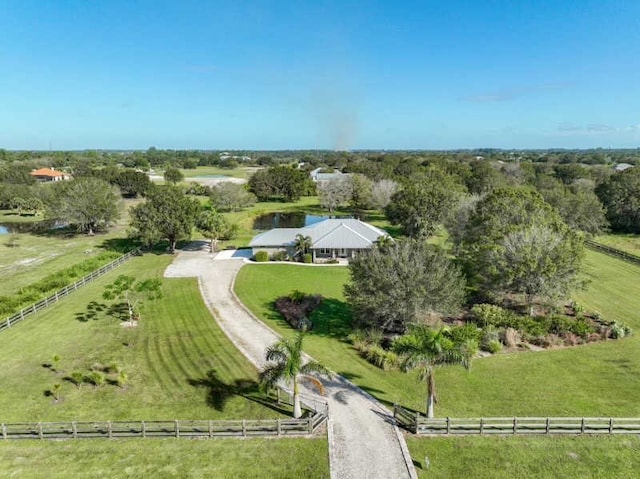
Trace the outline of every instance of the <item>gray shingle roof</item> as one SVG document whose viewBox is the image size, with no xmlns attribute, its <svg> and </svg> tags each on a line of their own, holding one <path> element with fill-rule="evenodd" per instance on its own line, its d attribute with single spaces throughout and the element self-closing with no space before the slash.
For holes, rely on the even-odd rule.
<svg viewBox="0 0 640 479">
<path fill-rule="evenodd" d="M 285 228 L 273 229 L 254 237 L 250 243 L 251 247 L 282 247 L 294 244 L 295 238 L 298 234 L 311 237 L 313 248 L 345 248 L 356 249 L 369 248 L 381 236 L 387 236 L 386 232 L 356 219 L 346 218 L 337 218 L 335 219 L 327 219 L 309 226 L 301 228 Z"/>
</svg>

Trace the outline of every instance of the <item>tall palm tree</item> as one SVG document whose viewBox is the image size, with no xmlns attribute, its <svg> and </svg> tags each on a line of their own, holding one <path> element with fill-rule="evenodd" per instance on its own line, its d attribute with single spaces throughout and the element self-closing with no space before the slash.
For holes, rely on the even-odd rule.
<svg viewBox="0 0 640 479">
<path fill-rule="evenodd" d="M 305 236 L 301 234 L 297 234 L 294 241 L 295 251 L 296 256 L 302 257 L 309 252 L 312 247 L 312 240 L 310 236 Z"/>
<path fill-rule="evenodd" d="M 409 333 L 397 339 L 394 343 L 393 347 L 400 357 L 400 367 L 404 372 L 418 368 L 419 374 L 419 380 L 427 382 L 427 418 L 434 418 L 434 406 L 437 401 L 435 389 L 434 371 L 435 367 L 447 364 L 460 364 L 468 370 L 471 365 L 471 360 L 477 349 L 477 344 L 472 340 L 462 343 L 456 344 L 446 335 L 447 329 L 443 328 L 436 330 L 425 325 L 421 324 L 412 327 Z"/>
<path fill-rule="evenodd" d="M 293 386 L 294 409 L 293 414 L 294 418 L 299 418 L 302 414 L 299 393 L 299 379 L 305 379 L 311 383 L 323 394 L 323 384 L 309 373 L 316 373 L 323 376 L 331 376 L 330 370 L 313 360 L 304 364 L 302 347 L 305 331 L 297 333 L 293 339 L 281 339 L 266 349 L 265 357 L 269 362 L 260 373 L 260 383 L 265 386 L 276 386 L 278 382 L 284 381 Z"/>
</svg>

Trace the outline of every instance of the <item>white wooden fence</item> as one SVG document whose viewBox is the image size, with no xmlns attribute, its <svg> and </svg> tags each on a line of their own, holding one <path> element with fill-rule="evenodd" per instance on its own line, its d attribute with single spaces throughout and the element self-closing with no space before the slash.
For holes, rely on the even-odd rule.
<svg viewBox="0 0 640 479">
<path fill-rule="evenodd" d="M 94 438 L 142 438 L 165 437 L 188 438 L 239 437 L 274 436 L 294 436 L 313 434 L 327 419 L 327 415 L 317 412 L 301 419 L 237 420 L 180 420 L 158 421 L 131 421 L 49 422 L 0 424 L 0 438 L 5 440 L 16 439 L 71 439 Z"/>
<path fill-rule="evenodd" d="M 394 405 L 394 415 L 398 424 L 419 435 L 508 435 L 521 434 L 525 435 L 539 434 L 640 434 L 640 418 L 588 417 L 491 417 L 469 418 L 433 418 L 429 419 L 399 406 Z"/>
<path fill-rule="evenodd" d="M 20 311 L 0 322 L 0 332 L 11 327 L 17 323 L 38 312 L 56 303 L 61 299 L 119 266 L 138 254 L 138 249 L 124 255 L 94 271 L 75 282 L 57 291 L 53 294 L 31 305 L 21 309 Z"/>
</svg>

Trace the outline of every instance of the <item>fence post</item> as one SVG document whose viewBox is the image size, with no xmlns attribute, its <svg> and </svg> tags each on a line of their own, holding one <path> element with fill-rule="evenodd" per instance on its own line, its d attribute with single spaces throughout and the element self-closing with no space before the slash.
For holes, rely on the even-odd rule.
<svg viewBox="0 0 640 479">
<path fill-rule="evenodd" d="M 2 426 L 2 436 L 5 441 L 7 439 L 7 435 L 6 424 L 3 423 Z"/>
<path fill-rule="evenodd" d="M 175 437 L 178 438 L 180 437 L 179 427 L 179 423 L 178 420 L 175 420 Z"/>
<path fill-rule="evenodd" d="M 209 420 L 208 423 L 208 427 L 209 437 L 212 438 L 213 436 L 213 425 L 212 420 Z"/>
<path fill-rule="evenodd" d="M 33 313 L 34 315 L 37 311 L 36 304 L 35 302 L 32 306 Z"/>
<path fill-rule="evenodd" d="M 24 320 L 24 309 L 22 309 L 20 310 L 21 320 Z"/>
<path fill-rule="evenodd" d="M 447 417 L 446 420 L 446 432 L 448 436 L 450 433 L 450 417 Z"/>
<path fill-rule="evenodd" d="M 416 413 L 414 425 L 415 431 L 414 429 L 414 433 L 418 434 L 419 422 L 419 413 Z"/>
<path fill-rule="evenodd" d="M 145 421 L 141 421 L 142 433 L 142 437 L 145 438 L 146 438 L 146 426 Z"/>
<path fill-rule="evenodd" d="M 548 416 L 546 419 L 546 434 L 549 434 L 550 432 L 550 419 Z"/>
<path fill-rule="evenodd" d="M 108 437 L 111 438 L 112 438 L 112 422 L 110 421 L 109 420 L 107 425 L 108 429 Z"/>
<path fill-rule="evenodd" d="M 246 437 L 246 421 L 244 418 L 242 421 L 242 436 L 245 437 Z"/>
<path fill-rule="evenodd" d="M 77 437 L 77 425 L 75 421 L 73 421 L 72 424 L 72 428 L 73 438 L 76 439 Z"/>
<path fill-rule="evenodd" d="M 277 419 L 277 435 L 280 436 L 281 436 L 282 433 L 281 428 L 281 419 Z"/>
<path fill-rule="evenodd" d="M 581 419 L 581 434 L 584 434 L 585 428 L 585 419 L 583 416 Z"/>
<path fill-rule="evenodd" d="M 516 434 L 517 430 L 517 419 L 515 416 L 513 419 L 513 434 Z"/>
<path fill-rule="evenodd" d="M 58 297 L 58 291 L 56 291 L 55 294 L 55 302 L 58 302 L 59 298 Z"/>
<path fill-rule="evenodd" d="M 312 434 L 313 432 L 313 418 L 311 415 L 308 419 L 308 430 L 309 434 Z"/>
<path fill-rule="evenodd" d="M 480 432 L 481 436 L 483 433 L 484 419 L 482 416 L 480 419 Z"/>
<path fill-rule="evenodd" d="M 9 319 L 7 317 L 6 323 L 8 328 L 12 327 L 11 326 L 11 323 Z"/>
<path fill-rule="evenodd" d="M 613 432 L 613 418 L 610 418 L 609 425 L 609 434 L 612 434 Z"/>
<path fill-rule="evenodd" d="M 43 432 L 42 423 L 40 422 L 38 422 L 38 431 L 39 439 L 43 440 Z"/>
<path fill-rule="evenodd" d="M 280 395 L 280 388 L 278 387 L 276 387 L 277 397 L 277 402 L 279 405 L 281 400 Z"/>
</svg>

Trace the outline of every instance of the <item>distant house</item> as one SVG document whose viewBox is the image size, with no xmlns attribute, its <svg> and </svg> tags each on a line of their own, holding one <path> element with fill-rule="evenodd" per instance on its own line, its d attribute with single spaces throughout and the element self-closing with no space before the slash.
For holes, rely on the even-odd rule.
<svg viewBox="0 0 640 479">
<path fill-rule="evenodd" d="M 617 172 L 621 172 L 633 167 L 633 165 L 626 163 L 620 163 L 615 166 L 614 169 Z"/>
<path fill-rule="evenodd" d="M 61 181 L 69 178 L 65 173 L 58 171 L 52 168 L 41 168 L 39 169 L 33 170 L 30 174 L 38 180 L 38 181 L 43 182 Z"/>
<path fill-rule="evenodd" d="M 340 179 L 349 177 L 350 175 L 341 172 L 337 169 L 330 173 L 325 173 L 321 172 L 323 168 L 316 168 L 310 172 L 310 176 L 313 182 L 319 183 L 329 181 L 336 179 Z"/>
<path fill-rule="evenodd" d="M 298 235 L 311 237 L 311 252 L 313 261 L 342 258 L 352 258 L 360 252 L 372 248 L 379 238 L 388 236 L 386 232 L 360 220 L 348 218 L 336 218 L 334 219 L 326 219 L 312 225 L 301 228 L 277 228 L 258 235 L 251 240 L 250 245 L 254 254 L 258 251 L 263 250 L 271 254 L 281 251 L 286 251 L 292 258 L 295 254 L 295 240 Z"/>
</svg>

